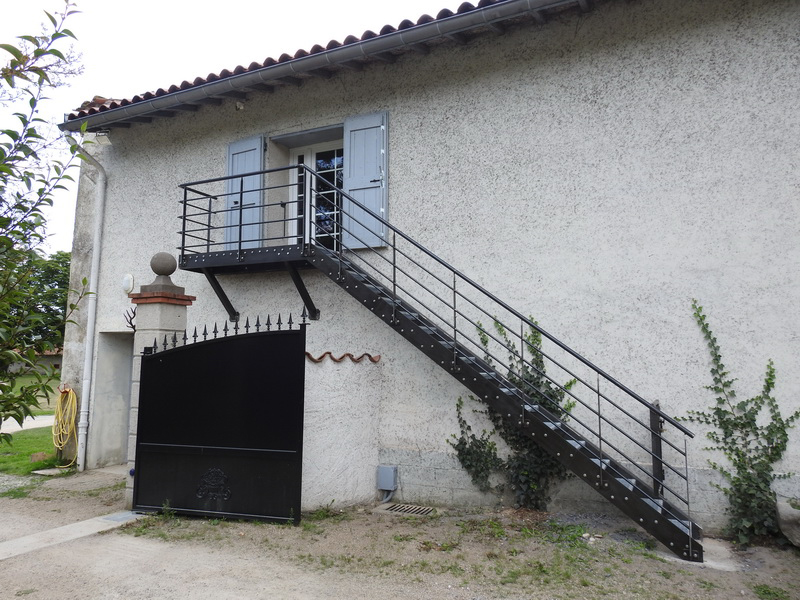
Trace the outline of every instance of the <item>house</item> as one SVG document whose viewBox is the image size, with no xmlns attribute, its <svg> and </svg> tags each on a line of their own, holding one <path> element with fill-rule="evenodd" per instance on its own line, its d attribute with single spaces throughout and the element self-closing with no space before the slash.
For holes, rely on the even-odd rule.
<svg viewBox="0 0 800 600">
<path fill-rule="evenodd" d="M 482 396 L 563 459 L 577 475 L 552 501 L 614 505 L 647 526 L 674 507 L 669 526 L 693 534 L 696 523 L 711 531 L 724 525 L 724 504 L 702 430 L 671 420 L 711 404 L 708 352 L 691 313 L 691 298 L 698 298 L 709 312 L 728 365 L 744 390 L 758 390 L 768 356 L 779 370 L 775 393 L 787 414 L 798 407 L 799 179 L 800 5 L 790 0 L 499 0 L 449 11 L 190 81 L 124 100 L 91 104 L 69 115 L 63 130 L 85 127 L 106 143 L 95 145 L 81 175 L 72 277 L 96 273 L 96 302 L 67 333 L 63 373 L 82 398 L 88 420 L 85 468 L 133 459 L 138 386 L 130 387 L 131 360 L 141 355 L 123 315 L 130 307 L 130 281 L 149 283 L 148 262 L 157 251 L 173 252 L 180 263 L 171 280 L 196 299 L 186 312 L 186 329 L 252 325 L 257 317 L 306 313 L 306 349 L 313 357 L 368 354 L 381 360 L 305 363 L 302 482 L 302 507 L 374 501 L 376 466 L 397 466 L 396 500 L 420 503 L 487 503 L 495 499 L 476 490 L 447 441 L 458 432 L 455 405 L 460 396 L 475 431 L 491 427 L 468 396 Z M 519 390 L 513 366 L 530 352 L 528 315 L 544 327 L 543 360 L 556 388 L 575 377 L 575 406 L 567 423 L 545 408 L 534 390 Z M 800 468 L 800 447 L 795 437 L 780 467 L 787 472 Z M 506 344 L 490 323 L 503 321 L 513 346 L 508 365 Z M 226 380 L 226 371 L 212 369 L 186 378 Z M 781 480 L 782 492 L 798 494 L 797 479 Z M 227 416 L 221 399 L 219 414 L 207 414 L 209 426 Z M 481 348 L 480 334 L 491 334 L 490 351 Z"/>
</svg>

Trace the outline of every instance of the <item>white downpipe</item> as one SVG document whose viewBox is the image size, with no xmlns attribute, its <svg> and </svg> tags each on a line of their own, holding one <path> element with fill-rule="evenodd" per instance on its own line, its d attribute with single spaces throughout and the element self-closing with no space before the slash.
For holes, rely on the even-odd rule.
<svg viewBox="0 0 800 600">
<path fill-rule="evenodd" d="M 86 333 L 84 351 L 83 377 L 81 387 L 82 398 L 79 415 L 78 430 L 77 469 L 82 472 L 85 468 L 89 420 L 89 406 L 91 395 L 91 384 L 93 372 L 93 355 L 95 343 L 95 328 L 97 308 L 97 295 L 104 214 L 106 200 L 107 174 L 103 166 L 81 146 L 80 150 L 86 161 L 97 169 L 99 175 L 95 185 L 94 220 L 91 265 L 88 288 L 91 293 L 88 297 Z"/>
</svg>

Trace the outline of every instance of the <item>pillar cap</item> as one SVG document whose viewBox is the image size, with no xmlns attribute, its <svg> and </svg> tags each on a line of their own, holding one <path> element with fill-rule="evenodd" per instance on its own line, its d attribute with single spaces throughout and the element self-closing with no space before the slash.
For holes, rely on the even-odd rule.
<svg viewBox="0 0 800 600">
<path fill-rule="evenodd" d="M 169 304 L 189 306 L 197 297 L 185 295 L 185 288 L 175 285 L 169 276 L 177 270 L 177 261 L 172 254 L 165 252 L 158 252 L 151 258 L 150 266 L 156 277 L 152 283 L 140 286 L 139 292 L 127 294 L 133 304 Z"/>
<path fill-rule="evenodd" d="M 170 277 L 177 268 L 177 262 L 172 254 L 165 252 L 157 252 L 151 259 L 150 266 L 156 277 L 152 283 L 141 286 L 140 293 L 148 293 L 153 292 L 158 293 L 183 295 L 185 291 L 184 287 L 177 286 L 173 283 Z"/>
</svg>

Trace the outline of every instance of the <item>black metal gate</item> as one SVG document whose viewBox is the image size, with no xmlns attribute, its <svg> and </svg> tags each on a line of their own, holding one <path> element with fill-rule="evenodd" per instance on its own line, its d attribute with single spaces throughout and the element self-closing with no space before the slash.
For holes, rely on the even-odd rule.
<svg viewBox="0 0 800 600">
<path fill-rule="evenodd" d="M 232 335 L 181 346 L 173 339 L 173 348 L 152 348 L 142 359 L 133 502 L 134 510 L 155 511 L 167 505 L 178 513 L 222 517 L 299 522 L 301 499 L 302 452 L 304 384 L 305 324 L 297 329 Z"/>
</svg>

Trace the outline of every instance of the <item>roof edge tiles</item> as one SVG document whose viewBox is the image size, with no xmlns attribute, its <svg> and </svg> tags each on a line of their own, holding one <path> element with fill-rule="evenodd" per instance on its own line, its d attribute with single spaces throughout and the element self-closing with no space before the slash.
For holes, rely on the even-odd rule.
<svg viewBox="0 0 800 600">
<path fill-rule="evenodd" d="M 249 89 L 273 85 L 284 80 L 297 80 L 297 76 L 365 60 L 384 57 L 395 51 L 417 47 L 442 38 L 453 37 L 481 27 L 495 27 L 501 22 L 525 16 L 533 16 L 537 22 L 541 21 L 540 11 L 575 7 L 588 8 L 588 0 L 481 0 L 476 7 L 465 1 L 454 13 L 446 9 L 439 12 L 436 18 L 423 14 L 415 24 L 405 20 L 397 29 L 387 24 L 378 35 L 372 31 L 365 32 L 360 39 L 348 35 L 342 44 L 332 39 L 326 47 L 314 46 L 311 52 L 300 49 L 292 56 L 283 53 L 277 62 L 269 56 L 262 64 L 252 63 L 247 67 L 239 66 L 231 71 L 226 69 L 217 74 L 210 74 L 204 79 L 199 77 L 168 88 L 137 95 L 128 100 L 109 100 L 99 105 L 93 102 L 69 114 L 59 128 L 68 131 L 79 131 L 85 122 L 89 132 L 114 126 L 124 126 L 140 117 L 160 115 L 152 114 L 195 104 L 200 104 Z"/>
</svg>

